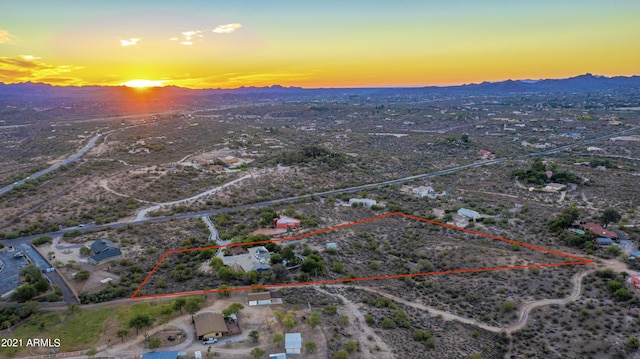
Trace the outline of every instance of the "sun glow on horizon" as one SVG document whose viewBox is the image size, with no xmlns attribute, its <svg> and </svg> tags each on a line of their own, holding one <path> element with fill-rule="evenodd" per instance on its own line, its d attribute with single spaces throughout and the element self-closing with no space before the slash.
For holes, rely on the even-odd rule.
<svg viewBox="0 0 640 359">
<path fill-rule="evenodd" d="M 163 87 L 167 81 L 161 80 L 150 80 L 138 79 L 134 79 L 120 84 L 121 86 L 125 86 L 129 87 L 143 89 L 141 88 L 158 87 Z"/>
<path fill-rule="evenodd" d="M 174 86 L 196 89 L 252 87 L 279 85 L 308 88 L 401 87 L 444 86 L 507 80 L 567 78 L 587 73 L 609 76 L 639 76 L 640 46 L 636 45 L 640 31 L 640 1 L 590 1 L 578 0 L 556 1 L 374 1 L 366 2 L 366 9 L 357 1 L 299 1 L 252 2 L 251 6 L 235 1 L 160 1 L 140 0 L 123 7 L 120 1 L 83 2 L 83 7 L 72 1 L 58 1 L 53 8 L 50 0 L 4 1 L 0 17 L 0 83 L 40 82 L 56 86 L 121 86 L 151 92 L 159 87 Z"/>
</svg>

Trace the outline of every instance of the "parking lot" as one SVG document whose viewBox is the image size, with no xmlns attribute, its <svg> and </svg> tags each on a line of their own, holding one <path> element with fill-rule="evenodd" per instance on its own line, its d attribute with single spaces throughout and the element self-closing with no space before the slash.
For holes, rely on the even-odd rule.
<svg viewBox="0 0 640 359">
<path fill-rule="evenodd" d="M 23 257 L 15 258 L 13 256 L 18 250 L 9 250 L 5 249 L 0 251 L 0 258 L 2 270 L 0 273 L 0 296 L 4 295 L 19 285 L 19 279 L 18 279 L 20 268 L 28 264 L 27 260 Z"/>
</svg>

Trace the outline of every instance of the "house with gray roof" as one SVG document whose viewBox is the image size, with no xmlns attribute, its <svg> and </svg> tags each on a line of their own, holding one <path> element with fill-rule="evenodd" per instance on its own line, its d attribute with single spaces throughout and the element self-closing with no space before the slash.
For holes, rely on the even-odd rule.
<svg viewBox="0 0 640 359">
<path fill-rule="evenodd" d="M 89 257 L 88 262 L 94 265 L 98 265 L 108 261 L 121 259 L 122 255 L 121 249 L 117 247 L 112 241 L 105 239 L 100 239 L 91 244 L 90 248 L 94 254 L 93 256 Z"/>
<path fill-rule="evenodd" d="M 460 208 L 457 212 L 458 215 L 465 217 L 469 219 L 473 219 L 474 221 L 480 217 L 480 214 L 476 211 L 464 208 Z"/>
<path fill-rule="evenodd" d="M 248 272 L 254 270 L 259 272 L 269 270 L 270 268 L 270 252 L 263 246 L 248 248 L 248 253 L 230 256 L 222 256 L 223 264 L 229 266 L 233 266 L 245 272 Z"/>
</svg>

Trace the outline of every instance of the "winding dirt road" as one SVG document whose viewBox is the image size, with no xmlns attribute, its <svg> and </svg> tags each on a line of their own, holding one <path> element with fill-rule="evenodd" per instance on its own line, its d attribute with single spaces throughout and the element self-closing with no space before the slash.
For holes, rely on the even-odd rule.
<svg viewBox="0 0 640 359">
<path fill-rule="evenodd" d="M 595 271 L 595 269 L 590 269 L 575 274 L 571 280 L 573 287 L 571 294 L 567 297 L 556 299 L 546 299 L 529 302 L 520 308 L 520 315 L 517 322 L 505 328 L 505 331 L 510 334 L 515 331 L 522 329 L 526 325 L 529 314 L 533 309 L 543 306 L 550 305 L 565 305 L 576 300 L 580 297 L 582 290 L 582 279 L 590 273 Z"/>
<path fill-rule="evenodd" d="M 353 328 L 357 339 L 362 345 L 367 346 L 371 344 L 375 344 L 374 348 L 369 349 L 371 353 L 375 353 L 375 358 L 386 359 L 391 359 L 395 358 L 393 351 L 377 334 L 369 325 L 363 325 L 365 318 L 357 304 L 354 303 L 342 295 L 334 293 L 331 293 L 318 286 L 314 286 L 315 290 L 328 296 L 340 298 L 343 302 L 345 307 L 342 311 L 343 314 L 347 315 L 354 320 L 350 322 L 350 327 Z"/>
<path fill-rule="evenodd" d="M 567 297 L 555 299 L 545 299 L 533 301 L 524 304 L 519 310 L 520 313 L 519 318 L 516 322 L 506 327 L 489 325 L 478 321 L 478 320 L 461 316 L 419 303 L 413 302 L 383 291 L 378 288 L 371 287 L 336 284 L 331 286 L 338 287 L 351 287 L 380 295 L 401 304 L 426 311 L 433 315 L 438 316 L 446 320 L 454 320 L 462 323 L 469 324 L 496 333 L 505 332 L 509 334 L 521 329 L 525 326 L 528 320 L 529 314 L 533 309 L 543 306 L 550 305 L 563 305 L 577 300 L 580 296 L 582 289 L 582 279 L 588 274 L 596 270 L 590 269 L 578 273 L 573 276 L 571 280 L 573 287 L 572 292 Z M 353 304 L 347 299 L 340 295 L 347 305 Z M 336 296 L 335 294 L 330 294 Z"/>
<path fill-rule="evenodd" d="M 224 184 L 220 186 L 210 189 L 206 191 L 187 198 L 169 202 L 160 203 L 154 206 L 141 209 L 137 212 L 136 221 L 147 219 L 147 214 L 162 208 L 193 201 L 199 198 L 210 195 L 221 190 L 226 188 L 239 182 L 253 177 L 252 173 L 244 176 L 231 181 Z"/>
</svg>

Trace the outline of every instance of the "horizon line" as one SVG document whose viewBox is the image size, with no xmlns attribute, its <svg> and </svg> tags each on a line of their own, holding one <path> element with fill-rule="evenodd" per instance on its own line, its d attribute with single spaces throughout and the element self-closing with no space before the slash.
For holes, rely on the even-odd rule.
<svg viewBox="0 0 640 359">
<path fill-rule="evenodd" d="M 498 83 L 510 81 L 523 82 L 538 82 L 548 80 L 567 80 L 579 77 L 588 76 L 598 78 L 631 78 L 640 76 L 640 74 L 626 75 L 615 75 L 611 76 L 594 74 L 588 72 L 567 77 L 555 77 L 534 79 L 530 78 L 507 79 L 491 81 L 487 80 L 480 82 L 472 82 L 444 85 L 432 85 L 428 84 L 420 85 L 402 85 L 356 86 L 334 87 L 307 87 L 291 85 L 292 86 L 285 86 L 278 84 L 274 84 L 261 86 L 249 85 L 245 85 L 237 87 L 188 87 L 168 84 L 163 86 L 150 86 L 142 88 L 146 90 L 154 88 L 175 88 L 191 90 L 231 90 L 254 89 L 280 88 L 285 89 L 316 90 L 341 89 L 406 89 L 435 88 L 442 88 L 457 87 L 486 84 L 489 83 Z M 30 81 L 8 83 L 0 81 L 0 85 L 10 86 L 11 85 L 24 85 L 29 84 L 42 85 L 59 88 L 76 88 L 93 87 L 116 88 L 121 88 L 137 90 L 141 90 L 141 88 L 119 84 L 115 85 L 103 84 L 69 85 L 59 85 L 43 82 Z M 170 80 L 161 80 L 164 81 L 172 81 Z"/>
</svg>

